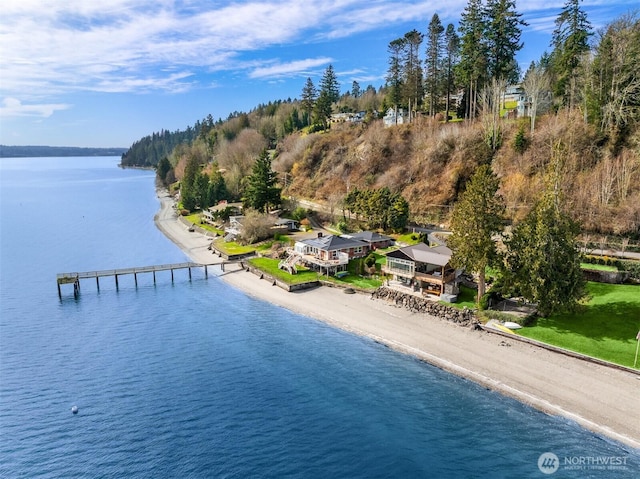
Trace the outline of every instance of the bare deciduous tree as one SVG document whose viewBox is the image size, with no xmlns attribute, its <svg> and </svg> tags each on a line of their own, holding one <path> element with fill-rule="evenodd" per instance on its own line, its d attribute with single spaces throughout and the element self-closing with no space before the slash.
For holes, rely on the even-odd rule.
<svg viewBox="0 0 640 479">
<path fill-rule="evenodd" d="M 543 112 L 550 103 L 551 96 L 550 87 L 550 78 L 544 69 L 540 65 L 536 65 L 527 72 L 522 85 L 526 93 L 529 109 L 529 115 L 531 119 L 531 132 L 535 132 L 535 122 L 538 111 Z"/>
</svg>

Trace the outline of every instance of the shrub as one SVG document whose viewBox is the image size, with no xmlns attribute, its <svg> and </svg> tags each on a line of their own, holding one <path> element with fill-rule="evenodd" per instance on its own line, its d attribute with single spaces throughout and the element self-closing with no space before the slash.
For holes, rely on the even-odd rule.
<svg viewBox="0 0 640 479">
<path fill-rule="evenodd" d="M 629 273 L 630 278 L 637 280 L 640 280 L 640 262 L 636 261 L 619 261 L 620 263 L 619 270 L 625 271 Z"/>
<path fill-rule="evenodd" d="M 291 218 L 295 220 L 300 222 L 301 221 L 307 217 L 307 210 L 302 207 L 298 207 L 294 209 L 294 210 L 291 214 Z"/>
<path fill-rule="evenodd" d="M 242 222 L 242 228 L 240 236 L 244 242 L 251 244 L 271 236 L 271 228 L 273 225 L 273 219 L 270 215 L 261 213 L 251 210 L 245 216 Z"/>
<path fill-rule="evenodd" d="M 365 258 L 364 262 L 365 264 L 368 268 L 369 268 L 373 267 L 376 263 L 377 258 L 376 258 L 375 254 L 371 253 Z"/>
<path fill-rule="evenodd" d="M 517 153 L 522 154 L 526 151 L 529 145 L 529 141 L 525 134 L 523 125 L 521 125 L 516 134 L 513 141 L 513 148 Z"/>
</svg>

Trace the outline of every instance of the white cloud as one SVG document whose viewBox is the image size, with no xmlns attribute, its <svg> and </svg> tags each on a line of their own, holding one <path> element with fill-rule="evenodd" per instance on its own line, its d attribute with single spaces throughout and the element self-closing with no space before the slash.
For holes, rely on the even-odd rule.
<svg viewBox="0 0 640 479">
<path fill-rule="evenodd" d="M 250 78 L 272 78 L 295 75 L 297 76 L 304 75 L 308 75 L 310 70 L 317 67 L 327 65 L 333 60 L 327 57 L 320 57 L 322 58 L 300 60 L 286 63 L 276 63 L 266 66 L 256 68 L 249 73 Z"/>
<path fill-rule="evenodd" d="M 298 73 L 312 67 L 313 59 L 257 64 L 246 59 L 250 54 L 276 47 L 348 37 L 353 34 L 408 23 L 424 31 L 432 15 L 437 12 L 443 22 L 457 21 L 468 0 L 244 0 L 226 1 L 196 0 L 111 0 L 107 2 L 80 0 L 3 0 L 0 18 L 0 53 L 3 64 L 1 91 L 4 95 L 27 99 L 34 93 L 61 94 L 76 91 L 183 91 L 195 86 L 198 74 L 226 70 L 245 73 L 254 78 L 269 78 Z M 548 31 L 550 23 L 564 3 L 564 0 L 545 2 L 543 7 L 537 0 L 521 0 L 518 9 L 531 18 L 532 29 Z M 604 0 L 586 0 L 585 4 L 606 4 Z M 625 5 L 632 0 L 615 0 Z M 203 86 L 211 84 L 207 78 Z M 178 72 L 177 76 L 166 71 Z"/>
<path fill-rule="evenodd" d="M 23 98 L 31 92 L 39 90 L 57 94 L 80 90 L 112 91 L 119 83 L 118 91 L 186 89 L 194 83 L 175 83 L 157 72 L 172 66 L 187 71 L 199 70 L 204 72 L 239 69 L 248 64 L 242 60 L 243 54 L 292 43 L 339 37 L 399 21 L 417 18 L 436 7 L 432 3 L 423 1 L 353 0 L 326 0 L 322 2 L 295 0 L 212 2 L 208 0 L 111 0 L 107 2 L 28 0 L 4 0 L 0 20 L 0 49 L 3 59 L 2 93 Z M 248 69 L 253 78 L 268 76 L 268 65 L 265 70 Z"/>
<path fill-rule="evenodd" d="M 72 106 L 68 104 L 24 104 L 18 99 L 11 97 L 4 98 L 0 107 L 0 117 L 20 117 L 29 116 L 46 118 L 51 116 L 55 111 L 68 109 Z"/>
</svg>

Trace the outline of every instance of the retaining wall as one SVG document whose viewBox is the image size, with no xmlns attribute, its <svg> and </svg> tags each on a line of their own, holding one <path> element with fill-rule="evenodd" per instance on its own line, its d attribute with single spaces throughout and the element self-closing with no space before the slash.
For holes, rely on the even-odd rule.
<svg viewBox="0 0 640 479">
<path fill-rule="evenodd" d="M 373 298 L 387 301 L 393 303 L 398 307 L 402 307 L 411 311 L 431 315 L 463 326 L 480 323 L 478 319 L 472 310 L 466 308 L 460 309 L 422 298 L 387 288 L 381 287 L 376 290 L 372 295 Z"/>
</svg>

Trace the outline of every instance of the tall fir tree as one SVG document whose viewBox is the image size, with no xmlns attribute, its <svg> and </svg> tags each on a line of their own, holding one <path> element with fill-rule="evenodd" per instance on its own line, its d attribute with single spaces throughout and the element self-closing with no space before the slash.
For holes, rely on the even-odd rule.
<svg viewBox="0 0 640 479">
<path fill-rule="evenodd" d="M 551 44 L 554 48 L 551 54 L 551 64 L 554 75 L 554 92 L 570 109 L 574 107 L 577 87 L 577 75 L 582 56 L 589 51 L 589 38 L 592 34 L 591 25 L 584 10 L 580 9 L 580 0 L 567 0 L 561 12 L 555 20 L 555 29 L 552 35 Z"/>
<path fill-rule="evenodd" d="M 361 89 L 360 84 L 356 81 L 354 80 L 352 83 L 351 94 L 354 98 L 358 98 L 360 97 L 362 92 Z"/>
<path fill-rule="evenodd" d="M 485 44 L 488 57 L 488 77 L 515 83 L 519 78 L 519 72 L 515 58 L 516 54 L 523 46 L 521 40 L 522 27 L 527 25 L 522 19 L 522 15 L 516 11 L 515 0 L 487 0 L 484 13 L 486 24 Z"/>
<path fill-rule="evenodd" d="M 444 29 L 437 13 L 434 13 L 428 27 L 426 54 L 426 87 L 429 104 L 429 115 L 433 117 L 438 112 L 439 108 L 438 102 L 441 97 L 441 87 L 442 81 L 441 66 L 442 54 L 444 45 L 443 36 Z"/>
<path fill-rule="evenodd" d="M 317 96 L 317 91 L 315 86 L 312 80 L 308 77 L 303 87 L 301 98 L 301 104 L 303 109 L 307 114 L 306 118 L 307 120 L 307 125 L 310 124 L 312 114 Z"/>
<path fill-rule="evenodd" d="M 388 47 L 389 59 L 388 61 L 389 65 L 387 72 L 386 80 L 388 92 L 388 102 L 396 109 L 401 106 L 403 85 L 402 64 L 402 57 L 405 46 L 405 42 L 404 38 L 399 38 L 390 42 Z"/>
<path fill-rule="evenodd" d="M 268 151 L 264 149 L 254 164 L 252 169 L 252 173 L 246 179 L 247 183 L 245 191 L 244 200 L 245 205 L 254 209 L 260 212 L 269 212 L 270 207 L 278 207 L 281 203 L 281 188 L 277 187 L 277 174 L 271 169 L 271 159 Z"/>
<path fill-rule="evenodd" d="M 562 145 L 558 142 L 554 147 L 553 157 L 546 178 L 546 187 L 541 198 L 521 223 L 516 225 L 510 237 L 505 241 L 506 249 L 504 265 L 504 275 L 506 282 L 515 293 L 537 304 L 539 313 L 545 317 L 556 312 L 575 310 L 584 293 L 585 280 L 580 267 L 581 254 L 577 240 L 580 228 L 561 208 L 562 199 L 560 189 L 563 158 Z"/>
<path fill-rule="evenodd" d="M 453 253 L 451 261 L 454 266 L 478 274 L 478 286 L 477 303 L 485 293 L 485 273 L 487 267 L 498 263 L 498 256 L 495 242 L 493 236 L 502 232 L 504 227 L 504 218 L 505 204 L 503 198 L 497 194 L 499 186 L 499 180 L 488 165 L 483 165 L 478 168 L 454 207 L 451 219 L 452 234 L 447 241 L 447 245 L 452 249 Z"/>
<path fill-rule="evenodd" d="M 332 65 L 330 64 L 325 70 L 322 77 L 320 81 L 319 88 L 321 95 L 323 91 L 330 102 L 332 104 L 338 101 L 340 97 L 340 93 L 339 84 L 336 74 Z"/>
<path fill-rule="evenodd" d="M 411 120 L 412 111 L 417 111 L 421 105 L 424 91 L 423 86 L 423 75 L 422 64 L 419 53 L 420 46 L 423 40 L 423 34 L 414 29 L 404 35 L 404 60 L 403 65 L 404 87 L 403 96 L 408 107 L 409 120 Z"/>
<path fill-rule="evenodd" d="M 445 86 L 445 122 L 448 122 L 450 116 L 451 94 L 455 88 L 455 77 L 454 73 L 460 48 L 459 38 L 453 24 L 448 24 L 445 33 L 445 64 L 446 71 Z"/>
<path fill-rule="evenodd" d="M 483 14 L 482 0 L 470 0 L 462 13 L 459 24 L 460 40 L 460 61 L 458 65 L 458 76 L 465 85 L 466 105 L 465 116 L 470 119 L 475 117 L 477 113 L 477 100 L 479 91 L 483 88 L 486 79 L 487 63 L 487 55 L 484 40 L 486 26 Z"/>
</svg>

